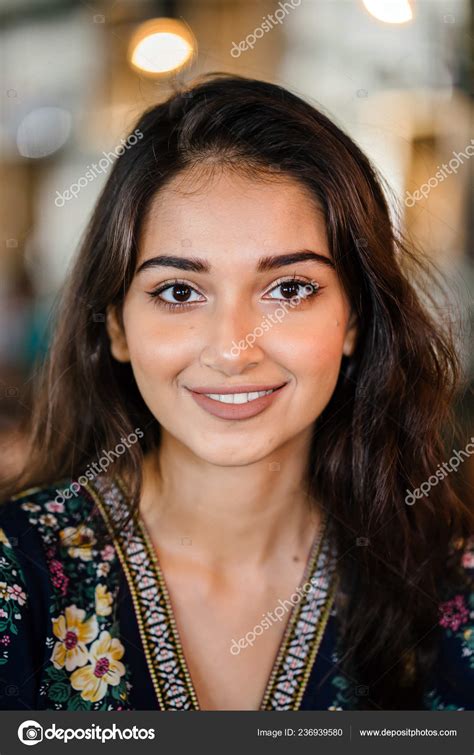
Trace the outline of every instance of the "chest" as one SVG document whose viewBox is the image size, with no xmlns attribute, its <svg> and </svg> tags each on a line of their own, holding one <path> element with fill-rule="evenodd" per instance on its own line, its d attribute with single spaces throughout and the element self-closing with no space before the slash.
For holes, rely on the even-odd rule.
<svg viewBox="0 0 474 755">
<path fill-rule="evenodd" d="M 191 588 L 190 583 L 179 585 L 168 575 L 167 583 L 177 627 L 186 661 L 200 705 L 202 710 L 258 710 L 262 703 L 280 646 L 294 610 L 291 602 L 275 615 L 274 610 L 278 603 L 279 595 L 288 595 L 287 585 L 283 582 L 266 589 L 244 589 L 231 588 L 210 592 Z"/>
</svg>

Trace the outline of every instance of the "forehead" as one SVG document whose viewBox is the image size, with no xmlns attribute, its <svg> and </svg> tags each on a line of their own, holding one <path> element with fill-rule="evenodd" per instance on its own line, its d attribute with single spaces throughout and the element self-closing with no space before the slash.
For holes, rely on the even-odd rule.
<svg viewBox="0 0 474 755">
<path fill-rule="evenodd" d="M 315 247 L 328 253 L 326 232 L 323 214 L 316 201 L 305 187 L 289 176 L 263 177 L 246 175 L 233 170 L 201 171 L 190 169 L 177 176 L 156 194 L 150 206 L 140 235 L 139 258 L 145 259 L 160 250 L 184 255 L 190 251 L 205 253 L 207 258 L 226 256 L 245 262 L 268 251 Z"/>
</svg>

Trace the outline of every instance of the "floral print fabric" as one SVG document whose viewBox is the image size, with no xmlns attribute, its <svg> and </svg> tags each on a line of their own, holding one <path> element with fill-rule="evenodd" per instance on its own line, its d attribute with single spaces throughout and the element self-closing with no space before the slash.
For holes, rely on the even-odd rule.
<svg viewBox="0 0 474 755">
<path fill-rule="evenodd" d="M 6 504 L 17 506 L 26 514 L 28 523 L 39 535 L 44 549 L 45 563 L 52 588 L 49 607 L 49 630 L 44 638 L 46 652 L 43 667 L 36 672 L 40 681 L 37 707 L 58 710 L 110 710 L 127 708 L 127 669 L 122 661 L 124 650 L 115 613 L 119 570 L 113 545 L 98 550 L 95 530 L 100 528 L 100 522 L 87 499 L 80 497 L 67 501 L 67 506 L 54 500 L 49 490 L 35 490 L 29 495 Z M 0 647 L 4 649 L 0 657 L 0 665 L 15 664 L 15 657 L 23 651 L 17 638 L 20 624 L 26 617 L 30 597 L 16 550 L 4 528 L 0 529 Z M 83 524 L 84 517 L 93 522 L 92 526 Z M 44 563 L 32 564 L 38 569 L 44 569 Z"/>
<path fill-rule="evenodd" d="M 148 673 L 137 623 L 144 621 L 128 592 L 122 564 L 99 511 L 86 490 L 62 503 L 55 501 L 56 487 L 26 491 L 0 507 L 0 709 L 99 710 L 156 709 L 157 705 Z M 439 622 L 443 635 L 439 667 L 425 697 L 425 708 L 436 710 L 462 710 L 474 708 L 474 591 L 449 595 L 439 608 Z M 349 682 L 337 671 L 337 618 L 333 610 L 301 703 L 301 709 L 340 710 L 350 708 Z M 464 566 L 468 573 L 474 573 L 473 547 L 464 555 Z"/>
</svg>

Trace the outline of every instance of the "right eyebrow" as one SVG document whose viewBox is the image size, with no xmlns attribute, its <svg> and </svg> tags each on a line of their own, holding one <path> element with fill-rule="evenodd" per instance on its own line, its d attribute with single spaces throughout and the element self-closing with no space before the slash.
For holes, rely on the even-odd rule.
<svg viewBox="0 0 474 755">
<path fill-rule="evenodd" d="M 259 258 L 257 265 L 257 272 L 264 272 L 281 267 L 293 265 L 299 262 L 314 261 L 334 269 L 334 264 L 332 260 L 325 255 L 309 250 L 302 250 L 300 251 L 287 253 L 282 255 L 276 255 Z M 137 270 L 137 274 L 144 270 L 156 267 L 171 267 L 186 271 L 201 273 L 209 273 L 211 270 L 211 265 L 207 260 L 196 257 L 189 258 L 185 257 L 165 255 L 159 255 L 143 262 Z"/>
<path fill-rule="evenodd" d="M 141 271 L 155 267 L 172 267 L 187 271 L 199 273 L 210 273 L 210 266 L 208 262 L 199 258 L 189 258 L 165 255 L 160 255 L 144 261 L 137 270 L 136 274 L 140 273 Z"/>
</svg>

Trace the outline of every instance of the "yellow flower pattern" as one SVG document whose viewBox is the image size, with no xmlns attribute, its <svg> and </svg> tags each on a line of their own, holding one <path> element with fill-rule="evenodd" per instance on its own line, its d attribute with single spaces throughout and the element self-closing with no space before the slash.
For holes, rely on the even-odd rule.
<svg viewBox="0 0 474 755">
<path fill-rule="evenodd" d="M 51 659 L 56 669 L 65 667 L 67 671 L 72 671 L 79 666 L 86 664 L 88 660 L 88 651 L 86 645 L 96 638 L 98 633 L 98 626 L 97 619 L 94 615 L 85 621 L 85 611 L 73 605 L 67 607 L 64 614 L 52 619 L 53 633 L 58 639 L 54 647 Z"/>
<path fill-rule="evenodd" d="M 113 597 L 111 593 L 108 591 L 106 586 L 102 584 L 97 584 L 95 591 L 95 603 L 96 611 L 97 615 L 102 616 L 107 616 L 111 614 L 112 610 Z"/>
<path fill-rule="evenodd" d="M 84 526 L 78 527 L 66 527 L 59 532 L 60 539 L 63 545 L 68 547 L 68 554 L 74 558 L 79 558 L 84 561 L 90 561 L 93 557 L 93 546 L 96 542 L 93 530 Z"/>
<path fill-rule="evenodd" d="M 106 694 L 108 685 L 115 686 L 119 684 L 122 677 L 125 673 L 125 668 L 121 660 L 124 653 L 124 648 L 121 642 L 116 638 L 112 638 L 108 631 L 102 631 L 99 638 L 92 644 L 89 655 L 90 663 L 82 668 L 76 670 L 71 676 L 71 684 L 74 689 L 81 691 L 81 697 L 85 700 L 92 702 L 100 701 Z"/>
</svg>

